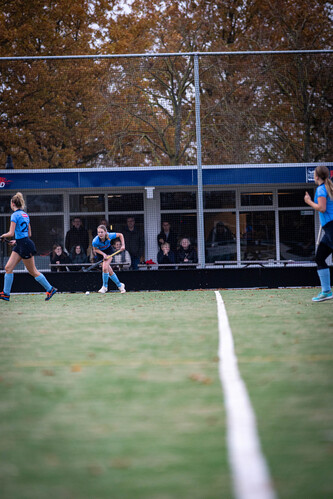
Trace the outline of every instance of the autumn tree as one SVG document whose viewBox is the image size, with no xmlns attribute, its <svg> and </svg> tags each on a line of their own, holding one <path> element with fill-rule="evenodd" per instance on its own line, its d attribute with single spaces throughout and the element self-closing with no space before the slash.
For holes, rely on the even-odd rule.
<svg viewBox="0 0 333 499">
<path fill-rule="evenodd" d="M 253 114 L 258 124 L 256 131 L 259 146 L 256 150 L 262 152 L 263 159 L 269 161 L 310 161 L 329 160 L 332 156 L 332 87 L 330 83 L 333 63 L 332 54 L 311 55 L 303 54 L 295 54 L 291 56 L 274 56 L 259 58 L 258 63 L 258 81 L 263 80 L 262 75 L 267 75 L 267 85 L 260 84 L 260 90 L 256 97 L 256 109 Z M 293 2 L 289 1 L 280 4 L 268 1 L 262 2 L 248 32 L 249 40 L 253 47 L 257 47 L 254 39 L 260 26 L 261 39 L 270 43 L 270 48 L 276 50 L 309 50 L 330 48 L 332 44 L 332 25 L 328 2 L 315 1 L 310 4 L 303 2 Z"/>
<path fill-rule="evenodd" d="M 35 61 L 1 62 L 1 93 L 0 146 L 2 164 L 8 152 L 13 155 L 16 168 L 53 168 L 73 166 L 83 164 L 105 152 L 103 143 L 96 141 L 96 133 L 91 128 L 91 115 L 98 99 L 94 87 L 100 71 L 99 66 L 91 61 L 80 62 L 74 61 Z M 102 0 L 89 1 L 83 0 L 73 3 L 68 0 L 61 0 L 56 2 L 32 1 L 10 1 L 4 2 L 0 20 L 0 50 L 2 56 L 40 56 L 95 53 L 99 40 L 99 31 L 93 26 L 98 25 L 102 28 L 107 7 L 111 4 Z"/>
<path fill-rule="evenodd" d="M 200 57 L 200 91 L 202 114 L 203 159 L 205 163 L 227 163 L 280 161 L 308 161 L 328 158 L 330 154 L 331 104 L 329 78 L 332 54 L 325 57 L 309 56 L 287 58 L 279 56 L 250 56 Z M 323 2 L 315 2 L 311 5 L 304 1 L 294 3 L 290 1 L 281 4 L 264 0 L 209 2 L 199 0 L 179 2 L 153 0 L 149 3 L 137 0 L 132 3 L 132 11 L 118 20 L 117 38 L 111 36 L 113 49 L 133 53 L 145 49 L 151 52 L 238 51 L 257 50 L 298 50 L 328 48 L 332 39 L 330 16 Z M 181 121 L 177 115 L 184 99 L 186 109 L 194 109 L 193 70 L 178 72 L 170 65 L 162 82 L 151 70 L 149 85 L 143 84 L 140 91 L 143 99 L 152 110 L 156 101 L 156 85 L 160 84 L 158 94 L 161 101 L 176 80 L 183 83 L 177 88 L 186 88 L 186 93 L 180 94 L 181 100 L 173 104 L 171 114 L 166 108 L 150 115 L 148 110 L 144 117 L 142 110 L 125 108 L 138 126 L 138 136 L 151 144 L 147 149 L 157 164 L 166 156 L 171 164 L 177 164 L 179 142 L 183 144 L 184 155 L 178 160 L 185 164 L 194 161 L 193 141 L 186 139 L 194 135 L 194 121 L 188 119 L 189 113 L 185 113 Z M 174 132 L 166 135 L 166 122 Z M 173 100 L 170 91 L 167 99 Z M 165 120 L 159 119 L 162 111 Z M 144 133 L 139 133 L 144 123 Z"/>
<path fill-rule="evenodd" d="M 196 154 L 193 56 L 174 57 L 116 58 L 109 60 L 53 60 L 1 63 L 0 161 L 4 163 L 7 153 L 13 154 L 16 167 L 130 166 L 165 164 L 195 164 Z M 223 0 L 216 2 L 201 0 L 186 0 L 177 3 L 170 0 L 134 0 L 128 3 L 104 0 L 79 0 L 74 4 L 68 0 L 45 2 L 41 0 L 31 2 L 3 0 L 0 16 L 0 53 L 5 56 L 16 55 L 136 54 L 147 53 L 230 52 L 252 50 L 290 50 L 323 49 L 332 45 L 331 17 L 328 3 L 316 0 L 309 5 L 307 1 L 277 3 L 270 0 Z M 332 93 L 329 76 L 332 70 L 332 53 L 320 56 L 246 56 L 232 55 L 200 57 L 200 86 L 203 162 L 207 164 L 276 161 L 298 161 L 327 160 L 332 156 Z"/>
<path fill-rule="evenodd" d="M 114 94 L 109 93 L 110 110 L 122 109 L 131 119 L 131 135 L 135 144 L 135 152 L 141 151 L 144 156 L 138 164 L 195 164 L 195 121 L 193 57 L 176 58 L 166 57 L 140 61 L 137 75 L 132 74 L 136 67 L 135 62 L 126 63 L 118 62 L 128 76 L 119 101 L 115 101 Z M 239 19 L 240 2 L 219 2 L 221 3 L 188 1 L 177 3 L 170 1 L 163 2 L 156 0 L 148 3 L 144 1 L 136 0 L 131 5 L 131 12 L 117 17 L 117 28 L 111 20 L 108 29 L 108 37 L 110 41 L 103 46 L 104 51 L 108 52 L 112 51 L 130 53 L 148 51 L 152 53 L 171 52 L 189 52 L 214 49 L 218 43 L 221 49 L 221 37 L 216 35 L 218 25 L 222 26 L 223 36 L 222 40 L 223 48 L 234 43 L 241 26 Z M 132 158 L 137 156 L 133 151 Z M 131 95 L 136 97 L 131 100 Z"/>
</svg>

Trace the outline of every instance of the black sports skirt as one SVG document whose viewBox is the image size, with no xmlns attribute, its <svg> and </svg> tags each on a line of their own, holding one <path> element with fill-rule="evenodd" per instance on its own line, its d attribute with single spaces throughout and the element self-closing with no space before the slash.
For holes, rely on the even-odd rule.
<svg viewBox="0 0 333 499">
<path fill-rule="evenodd" d="M 321 242 L 333 249 L 333 221 L 331 221 L 326 224 L 326 225 L 323 226 L 324 234 L 323 238 L 322 238 Z"/>
<path fill-rule="evenodd" d="M 18 253 L 21 258 L 24 259 L 28 259 L 37 254 L 36 248 L 34 243 L 30 238 L 26 237 L 27 238 L 18 239 L 16 240 L 16 244 L 13 249 L 14 252 Z"/>
</svg>

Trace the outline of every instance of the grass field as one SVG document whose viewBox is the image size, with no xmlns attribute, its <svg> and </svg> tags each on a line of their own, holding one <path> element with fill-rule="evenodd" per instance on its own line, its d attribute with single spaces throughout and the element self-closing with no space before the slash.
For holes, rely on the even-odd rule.
<svg viewBox="0 0 333 499">
<path fill-rule="evenodd" d="M 226 424 L 217 358 L 218 336 L 216 301 L 214 290 L 179 292 L 110 293 L 106 295 L 58 294 L 48 303 L 42 295 L 12 295 L 10 303 L 1 302 L 0 372 L 0 498 L 5 499 L 37 499 L 42 498 L 105 499 L 207 499 L 232 497 L 232 487 L 226 447 Z M 247 386 L 256 415 L 261 442 L 279 498 L 333 498 L 332 466 L 333 462 L 333 302 L 311 304 L 311 298 L 318 290 L 294 289 L 290 290 L 222 290 L 235 343 L 241 374 Z"/>
</svg>

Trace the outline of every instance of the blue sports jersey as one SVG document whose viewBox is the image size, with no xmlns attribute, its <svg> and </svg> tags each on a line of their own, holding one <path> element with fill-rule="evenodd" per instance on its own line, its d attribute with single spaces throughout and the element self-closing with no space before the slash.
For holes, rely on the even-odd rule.
<svg viewBox="0 0 333 499">
<path fill-rule="evenodd" d="M 315 195 L 314 200 L 317 204 L 318 202 L 318 198 L 321 197 L 325 197 L 326 199 L 326 211 L 323 213 L 319 212 L 319 216 L 321 225 L 324 226 L 329 222 L 333 220 L 333 201 L 329 196 L 326 189 L 325 184 L 321 184 L 317 189 Z"/>
<path fill-rule="evenodd" d="M 102 251 L 104 251 L 110 247 L 111 245 L 111 240 L 118 238 L 116 233 L 108 233 L 109 239 L 105 239 L 105 242 L 101 241 L 98 235 L 93 239 L 92 244 L 93 247 L 98 249 Z"/>
<path fill-rule="evenodd" d="M 29 232 L 28 228 L 29 228 L 30 219 L 27 213 L 20 209 L 17 209 L 11 216 L 11 222 L 12 222 L 16 223 L 15 232 L 15 239 L 20 239 L 25 238 L 29 236 Z"/>
</svg>

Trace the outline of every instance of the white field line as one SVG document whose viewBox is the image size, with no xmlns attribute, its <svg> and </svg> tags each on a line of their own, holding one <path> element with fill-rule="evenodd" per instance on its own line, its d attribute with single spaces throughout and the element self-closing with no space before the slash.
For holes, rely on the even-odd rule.
<svg viewBox="0 0 333 499">
<path fill-rule="evenodd" d="M 233 338 L 223 300 L 219 292 L 215 291 L 218 312 L 219 344 L 218 352 L 219 358 L 219 374 L 223 389 L 227 420 L 227 439 L 229 459 L 232 475 L 235 495 L 236 499 L 274 499 L 276 495 L 273 489 L 269 472 L 265 459 L 262 453 L 256 425 L 255 415 L 244 383 L 240 375 L 234 350 Z"/>
</svg>

